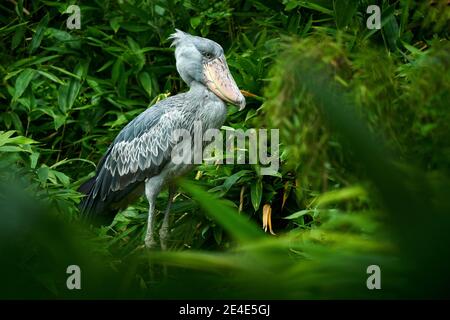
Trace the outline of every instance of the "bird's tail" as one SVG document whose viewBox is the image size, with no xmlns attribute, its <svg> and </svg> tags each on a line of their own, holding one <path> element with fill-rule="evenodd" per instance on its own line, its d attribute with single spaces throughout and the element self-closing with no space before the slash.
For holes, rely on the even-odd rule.
<svg viewBox="0 0 450 320">
<path fill-rule="evenodd" d="M 84 219 L 95 224 L 107 224 L 111 223 L 114 216 L 118 211 L 110 208 L 108 199 L 103 200 L 99 197 L 94 197 L 94 190 L 97 180 L 97 175 L 84 183 L 78 188 L 78 192 L 79 192 L 85 195 L 82 199 L 79 205 L 79 209 Z"/>
<path fill-rule="evenodd" d="M 79 187 L 77 191 L 86 195 L 87 195 L 90 193 L 94 186 L 95 185 L 96 177 L 93 177 L 84 183 Z"/>
<path fill-rule="evenodd" d="M 123 189 L 111 192 L 104 198 L 95 193 L 96 184 L 99 183 L 97 174 L 96 176 L 88 180 L 79 187 L 78 192 L 85 194 L 80 203 L 79 206 L 80 211 L 84 219 L 96 225 L 109 225 L 113 220 L 118 211 L 127 207 L 128 204 L 133 202 L 139 198 L 143 194 L 144 188 L 144 183 L 140 181 L 137 181 L 129 185 Z"/>
</svg>

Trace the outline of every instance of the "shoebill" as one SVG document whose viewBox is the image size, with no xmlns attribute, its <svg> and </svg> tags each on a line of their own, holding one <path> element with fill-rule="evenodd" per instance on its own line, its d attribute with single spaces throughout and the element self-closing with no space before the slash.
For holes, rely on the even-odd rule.
<svg viewBox="0 0 450 320">
<path fill-rule="evenodd" d="M 86 216 L 106 217 L 113 218 L 118 211 L 125 208 L 144 193 L 149 203 L 147 228 L 145 238 L 145 245 L 150 248 L 157 246 L 155 238 L 155 201 L 162 189 L 168 186 L 169 192 L 168 202 L 159 234 L 162 249 L 166 249 L 169 226 L 169 214 L 175 191 L 175 179 L 192 169 L 192 161 L 183 161 L 188 163 L 178 163 L 181 161 L 172 161 L 172 152 L 179 141 L 174 134 L 175 130 L 187 130 L 193 137 L 194 122 L 200 123 L 203 133 L 210 128 L 219 129 L 225 121 L 228 103 L 236 105 L 242 110 L 245 106 L 245 100 L 237 86 L 229 70 L 222 47 L 214 41 L 177 30 L 170 37 L 175 48 L 176 68 L 183 81 L 189 86 L 189 90 L 167 98 L 150 107 L 125 126 L 117 136 L 98 164 L 95 177 L 83 184 L 79 190 L 86 195 L 81 201 L 80 210 Z M 189 141 L 189 148 L 194 148 Z"/>
</svg>

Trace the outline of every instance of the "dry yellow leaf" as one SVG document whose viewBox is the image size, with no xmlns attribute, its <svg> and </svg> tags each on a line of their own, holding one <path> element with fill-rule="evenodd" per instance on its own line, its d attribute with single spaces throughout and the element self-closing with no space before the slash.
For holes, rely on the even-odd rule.
<svg viewBox="0 0 450 320">
<path fill-rule="evenodd" d="M 275 234 L 272 229 L 271 215 L 272 209 L 270 205 L 271 204 L 265 204 L 263 207 L 263 228 L 266 233 L 268 229 L 272 235 L 276 235 Z"/>
<path fill-rule="evenodd" d="M 197 171 L 197 173 L 195 177 L 195 180 L 200 180 L 201 176 L 202 178 L 203 172 L 201 171 Z"/>
<path fill-rule="evenodd" d="M 240 213 L 241 213 L 243 209 L 244 196 L 245 192 L 245 186 L 243 186 L 241 187 L 240 196 L 239 212 Z"/>
</svg>

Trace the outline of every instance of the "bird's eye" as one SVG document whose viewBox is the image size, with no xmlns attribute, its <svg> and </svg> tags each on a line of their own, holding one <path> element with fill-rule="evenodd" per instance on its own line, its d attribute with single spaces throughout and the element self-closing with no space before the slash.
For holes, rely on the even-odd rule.
<svg viewBox="0 0 450 320">
<path fill-rule="evenodd" d="M 208 52 L 204 52 L 203 54 L 206 58 L 211 59 L 212 58 L 212 54 Z"/>
</svg>

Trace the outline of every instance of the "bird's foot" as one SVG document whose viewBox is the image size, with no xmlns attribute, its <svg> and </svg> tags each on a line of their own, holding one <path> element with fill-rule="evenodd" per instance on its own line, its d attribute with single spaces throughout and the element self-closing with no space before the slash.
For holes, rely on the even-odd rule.
<svg viewBox="0 0 450 320">
<path fill-rule="evenodd" d="M 145 240 L 145 247 L 148 249 L 153 249 L 157 247 L 158 245 L 154 238 L 152 237 L 146 237 Z"/>
</svg>

